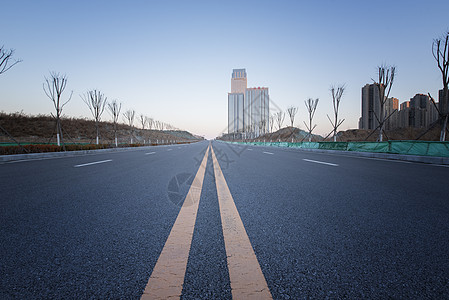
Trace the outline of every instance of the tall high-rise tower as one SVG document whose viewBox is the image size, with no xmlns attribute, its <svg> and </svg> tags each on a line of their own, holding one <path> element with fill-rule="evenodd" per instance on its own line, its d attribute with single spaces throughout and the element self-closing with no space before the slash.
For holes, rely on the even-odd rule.
<svg viewBox="0 0 449 300">
<path fill-rule="evenodd" d="M 231 93 L 228 93 L 228 133 L 236 133 L 243 134 L 247 137 L 251 137 L 253 138 L 268 132 L 269 124 L 269 101 L 268 88 L 247 88 L 247 75 L 245 69 L 233 69 L 231 81 Z"/>
<path fill-rule="evenodd" d="M 231 93 L 245 93 L 245 91 L 247 87 L 247 77 L 246 70 L 244 69 L 233 69 L 232 77 L 231 82 Z"/>
</svg>

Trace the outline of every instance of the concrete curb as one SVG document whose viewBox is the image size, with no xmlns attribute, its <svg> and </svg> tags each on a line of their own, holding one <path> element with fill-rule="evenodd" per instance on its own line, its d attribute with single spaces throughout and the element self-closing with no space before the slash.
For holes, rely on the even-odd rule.
<svg viewBox="0 0 449 300">
<path fill-rule="evenodd" d="M 334 150 L 312 149 L 297 148 L 289 147 L 289 149 L 293 149 L 301 151 L 305 151 L 323 153 L 332 153 L 340 155 L 360 157 L 376 158 L 394 160 L 395 160 L 424 163 L 430 164 L 449 165 L 449 157 L 443 157 L 421 156 L 411 155 L 397 154 L 381 153 L 365 152 L 343 151 Z"/>
<path fill-rule="evenodd" d="M 98 154 L 110 152 L 122 152 L 127 151 L 134 150 L 150 149 L 148 148 L 154 149 L 154 147 L 169 146 L 179 145 L 175 144 L 173 145 L 169 145 L 147 146 L 134 147 L 112 148 L 105 149 L 87 150 L 74 151 L 58 152 L 32 153 L 26 154 L 1 155 L 0 156 L 0 162 L 5 162 L 25 160 L 58 158 L 78 156 L 94 154 Z"/>
</svg>

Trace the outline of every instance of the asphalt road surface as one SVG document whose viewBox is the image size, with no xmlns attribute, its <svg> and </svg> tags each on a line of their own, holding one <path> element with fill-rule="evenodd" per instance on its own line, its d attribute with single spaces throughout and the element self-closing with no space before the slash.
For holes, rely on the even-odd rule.
<svg viewBox="0 0 449 300">
<path fill-rule="evenodd" d="M 0 164 L 0 299 L 117 299 L 164 298 L 165 293 L 186 299 L 272 298 L 277 299 L 334 298 L 370 298 L 449 299 L 449 168 L 443 166 L 316 153 L 282 148 L 233 145 L 206 141 L 194 144 L 138 148 L 134 150 L 63 158 L 35 160 Z"/>
</svg>

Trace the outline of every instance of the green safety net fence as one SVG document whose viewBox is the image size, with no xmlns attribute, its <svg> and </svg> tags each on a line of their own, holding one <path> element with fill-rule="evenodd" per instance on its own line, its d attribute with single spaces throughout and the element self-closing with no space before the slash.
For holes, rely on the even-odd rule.
<svg viewBox="0 0 449 300">
<path fill-rule="evenodd" d="M 385 142 L 299 142 L 295 143 L 285 142 L 232 142 L 238 144 L 284 147 L 289 147 L 307 149 L 319 149 L 328 150 L 349 151 L 362 152 L 385 153 L 396 154 L 415 155 L 426 156 L 449 157 L 449 142 L 416 141 L 387 141 Z"/>
</svg>

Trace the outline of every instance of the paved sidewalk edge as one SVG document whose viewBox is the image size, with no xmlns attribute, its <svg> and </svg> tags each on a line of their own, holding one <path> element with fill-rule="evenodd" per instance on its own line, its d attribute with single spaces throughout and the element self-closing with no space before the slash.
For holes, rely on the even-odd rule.
<svg viewBox="0 0 449 300">
<path fill-rule="evenodd" d="M 449 165 L 449 157 L 443 157 L 423 156 L 411 155 L 397 154 L 383 153 L 363 152 L 347 151 L 331 150 L 315 149 L 311 149 L 297 148 L 297 150 L 304 151 L 323 153 L 333 153 L 341 155 L 360 157 L 376 158 L 394 160 L 425 163 L 430 164 Z M 291 149 L 295 149 L 294 147 L 288 147 Z"/>
</svg>

